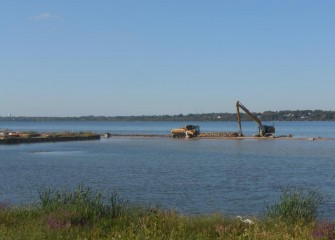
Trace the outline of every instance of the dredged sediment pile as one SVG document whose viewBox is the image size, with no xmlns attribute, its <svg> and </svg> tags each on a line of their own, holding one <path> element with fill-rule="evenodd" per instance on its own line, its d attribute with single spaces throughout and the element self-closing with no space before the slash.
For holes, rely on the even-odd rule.
<svg viewBox="0 0 335 240">
<path fill-rule="evenodd" d="M 219 137 L 239 137 L 239 132 L 204 132 L 199 134 L 199 137 L 206 137 L 204 138 L 208 137 L 212 138 Z"/>
</svg>

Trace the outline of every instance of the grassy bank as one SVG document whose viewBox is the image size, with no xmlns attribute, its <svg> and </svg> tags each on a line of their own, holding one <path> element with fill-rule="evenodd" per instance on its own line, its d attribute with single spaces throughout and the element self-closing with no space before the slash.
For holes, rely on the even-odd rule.
<svg viewBox="0 0 335 240">
<path fill-rule="evenodd" d="M 12 207 L 4 202 L 0 206 L 0 239 L 278 239 L 333 239 L 333 223 L 318 221 L 316 217 L 318 208 L 322 198 L 314 191 L 305 192 L 296 189 L 284 191 L 282 197 L 274 204 L 267 206 L 266 215 L 260 219 L 240 217 L 227 217 L 220 214 L 197 216 L 190 216 L 179 214 L 175 212 L 152 207 L 135 206 L 119 198 L 116 193 L 105 196 L 93 192 L 90 188 L 80 185 L 74 191 L 64 190 L 58 190 L 54 191 L 47 189 L 40 191 L 40 201 L 34 205 L 18 207 Z"/>
</svg>

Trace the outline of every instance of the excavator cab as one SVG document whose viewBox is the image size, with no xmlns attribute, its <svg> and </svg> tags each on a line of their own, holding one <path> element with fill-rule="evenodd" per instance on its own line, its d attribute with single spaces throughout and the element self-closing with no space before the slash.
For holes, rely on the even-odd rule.
<svg viewBox="0 0 335 240">
<path fill-rule="evenodd" d="M 269 126 L 265 125 L 263 125 L 259 127 L 259 135 L 262 136 L 269 136 L 273 134 L 271 133 L 275 133 L 275 127 L 273 125 Z"/>
</svg>

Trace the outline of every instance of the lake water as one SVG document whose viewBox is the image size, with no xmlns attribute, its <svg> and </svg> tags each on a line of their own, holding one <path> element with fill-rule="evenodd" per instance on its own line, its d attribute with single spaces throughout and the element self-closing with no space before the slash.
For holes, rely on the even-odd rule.
<svg viewBox="0 0 335 240">
<path fill-rule="evenodd" d="M 218 212 L 230 215 L 255 215 L 262 214 L 266 203 L 272 203 L 278 196 L 283 186 L 317 187 L 328 197 L 323 209 L 322 217 L 335 219 L 335 190 L 334 186 L 335 166 L 335 141 L 273 140 L 275 141 L 252 140 L 177 139 L 169 138 L 110 138 L 94 141 L 43 143 L 11 145 L 0 145 L 0 202 L 8 201 L 17 204 L 34 202 L 38 199 L 38 189 L 45 187 L 57 188 L 68 187 L 72 188 L 82 182 L 96 190 L 106 193 L 117 191 L 121 197 L 134 203 L 147 204 L 158 204 L 166 208 L 173 208 L 182 213 L 195 214 Z M 0 122 L 0 129 L 10 129 L 18 131 L 40 131 L 44 132 L 67 131 L 86 131 L 119 133 L 158 134 L 168 134 L 171 128 L 186 125 L 181 122 L 16 122 Z M 295 137 L 335 137 L 335 122 L 275 122 L 277 136 L 291 134 Z M 233 122 L 201 122 L 196 124 L 200 125 L 202 131 L 237 131 L 237 124 Z M 252 135 L 258 130 L 254 122 L 243 122 L 244 135 Z"/>
</svg>

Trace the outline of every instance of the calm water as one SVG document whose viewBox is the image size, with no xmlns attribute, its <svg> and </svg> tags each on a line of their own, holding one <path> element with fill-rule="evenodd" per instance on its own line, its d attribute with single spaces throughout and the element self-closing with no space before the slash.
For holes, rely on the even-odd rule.
<svg viewBox="0 0 335 240">
<path fill-rule="evenodd" d="M 324 208 L 323 216 L 334 219 L 335 215 L 335 190 L 334 186 L 335 154 L 335 141 L 298 141 L 224 140 L 187 139 L 158 138 L 145 139 L 110 138 L 96 141 L 25 144 L 6 146 L 0 144 L 0 202 L 26 203 L 36 201 L 38 196 L 37 189 L 44 187 L 72 187 L 82 182 L 98 191 L 107 192 L 116 191 L 124 198 L 137 203 L 159 204 L 167 208 L 174 208 L 181 212 L 194 214 L 218 211 L 225 214 L 238 215 L 262 214 L 265 203 L 274 201 L 280 193 L 280 187 L 289 185 L 311 187 L 318 187 L 326 195 L 328 200 Z M 124 133 L 168 134 L 171 128 L 181 126 L 186 123 L 170 122 L 52 122 L 38 123 L 16 122 L 0 122 L 0 129 L 43 131 L 86 131 Z M 335 122 L 275 122 L 277 135 L 292 134 L 296 137 L 335 137 Z M 237 131 L 236 122 L 202 122 L 198 123 L 203 131 Z M 243 124 L 245 134 L 252 134 L 256 132 L 257 126 L 250 121 Z"/>
</svg>

